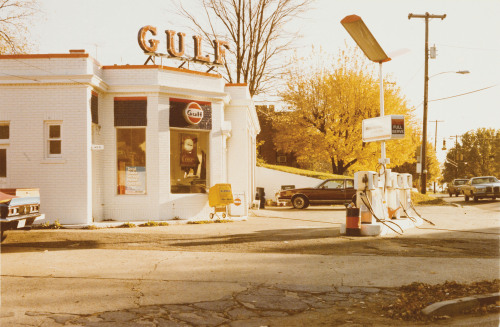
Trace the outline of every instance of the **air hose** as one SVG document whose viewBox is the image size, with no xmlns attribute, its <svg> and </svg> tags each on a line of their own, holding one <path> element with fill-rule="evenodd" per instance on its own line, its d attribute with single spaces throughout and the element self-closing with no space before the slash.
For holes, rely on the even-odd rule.
<svg viewBox="0 0 500 327">
<path fill-rule="evenodd" d="M 431 225 L 435 226 L 435 224 L 431 221 L 424 218 L 418 213 L 413 205 L 413 204 L 410 200 L 410 205 L 411 207 L 414 211 L 419 217 L 420 218 L 424 221 L 430 224 Z M 415 218 L 410 216 L 410 215 L 406 210 L 401 202 L 400 203 L 400 204 L 403 210 L 409 219 L 416 223 L 416 219 Z M 419 227 L 417 226 L 416 226 L 417 228 Z"/>
<path fill-rule="evenodd" d="M 370 212 L 376 220 L 376 221 L 381 223 L 396 233 L 400 235 L 404 232 L 402 228 L 397 224 L 392 221 L 388 221 L 379 219 L 374 212 L 370 202 L 366 194 L 364 193 L 360 193 L 363 204 L 368 208 Z M 401 233 L 397 231 L 388 225 L 387 226 L 386 222 L 390 222 L 397 226 L 398 226 L 401 231 Z"/>
</svg>

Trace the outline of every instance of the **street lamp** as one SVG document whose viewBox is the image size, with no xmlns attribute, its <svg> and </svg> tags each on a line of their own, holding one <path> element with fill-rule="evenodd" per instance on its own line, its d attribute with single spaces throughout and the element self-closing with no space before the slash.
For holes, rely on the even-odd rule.
<svg viewBox="0 0 500 327">
<path fill-rule="evenodd" d="M 435 76 L 447 73 L 465 74 L 469 74 L 471 72 L 467 70 L 462 70 L 458 71 L 447 71 L 438 73 L 433 75 L 427 78 L 429 79 Z"/>
<path fill-rule="evenodd" d="M 467 74 L 471 73 L 467 70 L 460 70 L 458 71 L 448 71 L 442 72 L 432 75 L 429 77 L 427 78 L 429 79 L 435 76 L 448 73 Z M 436 121 L 431 121 L 429 122 L 433 122 L 436 124 L 435 129 L 434 148 L 437 153 L 437 130 L 438 124 L 439 122 L 443 122 L 445 121 L 434 120 Z M 436 193 L 436 183 L 434 180 L 434 193 Z"/>
<path fill-rule="evenodd" d="M 384 97 L 383 86 L 382 63 L 391 60 L 384 51 L 360 17 L 356 15 L 348 15 L 340 22 L 368 58 L 371 61 L 379 63 L 380 71 L 380 114 L 381 118 L 385 115 L 384 110 Z M 381 141 L 381 156 L 380 163 L 384 165 L 389 162 L 386 158 L 385 141 Z"/>
</svg>

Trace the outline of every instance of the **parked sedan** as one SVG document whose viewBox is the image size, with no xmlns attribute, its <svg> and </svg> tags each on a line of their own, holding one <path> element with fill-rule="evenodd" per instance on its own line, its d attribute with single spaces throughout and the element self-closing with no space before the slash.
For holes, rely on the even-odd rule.
<svg viewBox="0 0 500 327">
<path fill-rule="evenodd" d="M 295 209 L 304 209 L 311 205 L 321 205 L 342 204 L 346 205 L 352 202 L 355 202 L 355 197 L 356 191 L 354 188 L 354 179 L 330 179 L 323 181 L 315 187 L 284 190 L 278 193 L 277 197 L 278 201 L 290 201 Z"/>
<path fill-rule="evenodd" d="M 462 191 L 465 197 L 465 201 L 469 201 L 471 197 L 477 202 L 480 198 L 488 198 L 495 199 L 500 196 L 500 181 L 496 177 L 490 176 L 483 176 L 481 177 L 475 177 L 470 179 L 466 184 L 461 187 Z"/>
<path fill-rule="evenodd" d="M 467 179 L 455 179 L 450 183 L 448 185 L 448 190 L 447 190 L 450 197 L 454 196 L 453 195 L 454 193 L 457 197 L 461 194 L 461 190 L 462 186 L 466 184 L 469 180 Z"/>
</svg>

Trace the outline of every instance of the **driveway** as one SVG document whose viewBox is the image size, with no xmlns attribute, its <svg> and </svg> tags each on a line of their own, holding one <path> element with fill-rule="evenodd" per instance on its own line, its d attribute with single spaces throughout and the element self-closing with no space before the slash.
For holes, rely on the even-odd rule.
<svg viewBox="0 0 500 327">
<path fill-rule="evenodd" d="M 11 232 L 2 248 L 2 324 L 13 326 L 22 324 L 52 326 L 72 325 L 97 326 L 326 326 L 358 323 L 379 326 L 405 324 L 382 316 L 381 305 L 395 300 L 399 286 L 417 282 L 436 284 L 447 281 L 470 282 L 499 278 L 499 242 L 500 224 L 497 214 L 476 206 L 441 206 L 416 208 L 424 217 L 434 222 L 436 226 L 426 225 L 406 231 L 404 235 L 391 235 L 383 237 L 348 237 L 339 235 L 339 225 L 345 221 L 345 210 L 341 207 L 314 207 L 303 211 L 280 207 L 254 211 L 248 220 L 222 224 L 176 225 L 125 229 L 71 230 L 35 230 L 28 232 Z M 498 325 L 497 315 L 490 316 L 453 318 L 455 323 Z"/>
</svg>

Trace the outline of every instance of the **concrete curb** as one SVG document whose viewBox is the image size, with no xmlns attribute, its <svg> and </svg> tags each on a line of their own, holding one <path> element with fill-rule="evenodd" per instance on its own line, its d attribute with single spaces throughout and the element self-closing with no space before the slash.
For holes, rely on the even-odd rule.
<svg viewBox="0 0 500 327">
<path fill-rule="evenodd" d="M 488 304 L 492 304 L 500 300 L 500 293 L 491 293 L 493 294 L 480 295 L 468 297 L 434 303 L 426 307 L 422 311 L 425 315 L 432 316 L 440 316 L 447 315 L 449 316 L 461 314 L 464 310 L 468 310 L 473 309 L 479 306 Z"/>
<path fill-rule="evenodd" d="M 94 226 L 100 228 L 115 228 L 124 224 L 129 223 L 135 224 L 138 228 L 140 225 L 148 222 L 148 220 L 142 220 L 140 221 L 112 221 L 98 222 L 94 222 L 90 224 L 71 224 L 61 225 L 65 229 L 82 229 L 86 228 L 90 226 Z M 181 219 L 174 220 L 150 220 L 159 223 L 165 222 L 171 225 L 180 225 L 194 223 L 198 221 L 213 221 L 218 219 L 193 220 Z M 249 217 L 245 216 L 229 216 L 226 218 L 220 220 L 229 220 L 234 222 L 239 221 L 247 221 Z"/>
</svg>

